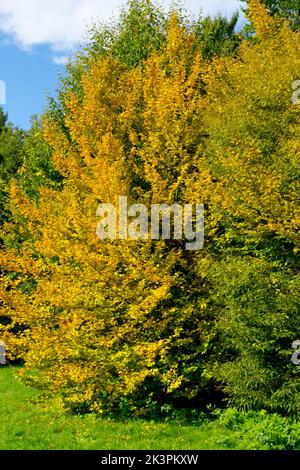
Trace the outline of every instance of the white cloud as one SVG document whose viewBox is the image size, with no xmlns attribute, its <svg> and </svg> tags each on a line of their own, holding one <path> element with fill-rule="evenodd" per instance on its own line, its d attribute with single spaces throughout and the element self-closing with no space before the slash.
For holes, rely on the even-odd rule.
<svg viewBox="0 0 300 470">
<path fill-rule="evenodd" d="M 60 55 L 54 55 L 53 58 L 53 62 L 58 65 L 65 65 L 67 64 L 69 59 L 68 56 L 64 55 L 58 56 Z"/>
<path fill-rule="evenodd" d="M 54 50 L 61 51 L 67 51 L 72 49 L 84 36 L 88 24 L 99 17 L 105 19 L 109 17 L 112 9 L 116 10 L 119 0 L 110 0 L 110 2 L 99 0 L 0 0 L 0 31 L 9 36 L 22 47 L 26 49 L 38 44 L 49 44 Z"/>
<path fill-rule="evenodd" d="M 29 49 L 36 45 L 47 44 L 58 54 L 54 58 L 57 64 L 67 60 L 63 54 L 69 52 L 84 38 L 89 24 L 98 19 L 107 20 L 113 15 L 118 13 L 119 6 L 123 4 L 126 0 L 5 0 L 0 0 L 0 32 L 15 42 L 24 49 Z M 213 14 L 219 12 L 230 14 L 240 7 L 239 0 L 187 0 L 185 5 L 197 15 L 202 7 L 205 14 Z M 171 4 L 171 0 L 164 0 L 160 3 L 167 5 Z"/>
</svg>

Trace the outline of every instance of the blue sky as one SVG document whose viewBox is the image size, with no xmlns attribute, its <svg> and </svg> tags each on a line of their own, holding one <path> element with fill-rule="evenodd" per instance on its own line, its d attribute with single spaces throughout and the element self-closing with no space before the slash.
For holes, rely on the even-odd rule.
<svg viewBox="0 0 300 470">
<path fill-rule="evenodd" d="M 3 108 L 8 112 L 9 120 L 16 125 L 26 129 L 30 126 L 30 117 L 34 114 L 41 114 L 46 101 L 46 97 L 49 92 L 54 94 L 58 82 L 57 78 L 59 73 L 64 73 L 64 66 L 55 64 L 51 57 L 51 53 L 48 46 L 40 46 L 29 52 L 21 50 L 18 46 L 12 44 L 10 45 L 0 45 L 0 78 L 6 83 L 6 104 Z"/>
<path fill-rule="evenodd" d="M 67 56 L 73 52 L 84 39 L 88 27 L 94 20 L 108 21 L 112 15 L 117 16 L 120 4 L 125 3 L 120 0 L 50 0 L 0 0 L 0 80 L 4 82 L 6 87 L 6 103 L 4 108 L 8 113 L 10 121 L 26 130 L 30 124 L 30 117 L 34 114 L 41 114 L 46 102 L 47 93 L 54 94 L 58 84 L 58 74 L 64 74 L 64 63 Z M 199 15 L 201 8 L 204 14 L 214 14 L 221 12 L 228 16 L 238 9 L 240 4 L 239 0 L 186 0 L 185 4 L 192 13 Z M 172 0 L 163 0 L 159 2 L 168 7 Z"/>
</svg>

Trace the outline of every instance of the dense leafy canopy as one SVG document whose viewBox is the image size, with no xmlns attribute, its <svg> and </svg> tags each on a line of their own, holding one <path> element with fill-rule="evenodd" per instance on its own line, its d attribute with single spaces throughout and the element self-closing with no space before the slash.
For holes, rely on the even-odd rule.
<svg viewBox="0 0 300 470">
<path fill-rule="evenodd" d="M 3 268 L 1 288 L 1 316 L 10 320 L 0 329 L 12 357 L 25 361 L 24 376 L 60 396 L 68 407 L 77 411 L 116 412 L 142 414 L 168 403 L 202 407 L 225 399 L 242 408 L 263 408 L 298 413 L 300 389 L 299 370 L 290 361 L 292 342 L 300 336 L 299 308 L 300 300 L 299 256 L 300 196 L 299 177 L 300 107 L 292 103 L 292 83 L 300 77 L 300 33 L 292 31 L 288 22 L 271 16 L 258 0 L 250 0 L 249 14 L 256 33 L 254 42 L 235 32 L 236 16 L 230 20 L 220 18 L 189 21 L 181 11 L 165 15 L 148 1 L 132 1 L 112 28 L 93 29 L 91 44 L 69 64 L 68 75 L 62 82 L 58 103 L 51 102 L 43 117 L 41 126 L 35 121 L 23 144 L 23 165 L 9 186 L 11 215 L 2 228 L 3 248 L 0 255 Z M 206 204 L 205 245 L 203 250 L 189 253 L 181 240 L 101 241 L 96 236 L 96 209 L 100 202 L 118 204 L 119 195 L 127 195 L 129 203 Z"/>
</svg>

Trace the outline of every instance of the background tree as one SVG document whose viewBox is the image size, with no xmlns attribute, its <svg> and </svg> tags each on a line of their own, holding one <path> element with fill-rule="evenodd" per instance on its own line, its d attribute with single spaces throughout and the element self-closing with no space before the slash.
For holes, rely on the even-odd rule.
<svg viewBox="0 0 300 470">
<path fill-rule="evenodd" d="M 0 107 L 0 225 L 9 216 L 6 208 L 7 194 L 7 185 L 10 179 L 15 176 L 22 162 L 23 156 L 22 148 L 24 136 L 24 132 L 8 123 L 7 118 L 8 120 L 7 114 Z"/>
<path fill-rule="evenodd" d="M 209 276 L 211 300 L 214 304 L 219 341 L 214 347 L 220 351 L 212 373 L 223 382 L 231 403 L 244 408 L 264 407 L 274 410 L 299 412 L 298 399 L 300 390 L 299 371 L 290 361 L 292 342 L 300 336 L 298 313 L 300 297 L 299 282 L 299 226 L 300 222 L 299 149 L 299 106 L 293 105 L 291 98 L 293 81 L 300 75 L 300 35 L 289 29 L 287 22 L 279 26 L 276 18 L 270 17 L 261 3 L 252 1 L 250 7 L 256 37 L 255 44 L 242 44 L 238 60 L 229 59 L 212 67 L 211 74 L 206 86 L 208 135 L 207 153 L 213 184 L 208 190 L 207 203 L 211 217 L 207 221 L 206 244 L 211 249 L 215 263 L 211 264 Z"/>
<path fill-rule="evenodd" d="M 240 36 L 236 30 L 238 21 L 238 13 L 228 20 L 226 17 L 218 16 L 214 18 L 209 17 L 201 18 L 201 16 L 195 26 L 195 30 L 200 50 L 202 55 L 206 60 L 210 60 L 215 56 L 219 56 L 234 55 L 240 44 Z"/>
</svg>

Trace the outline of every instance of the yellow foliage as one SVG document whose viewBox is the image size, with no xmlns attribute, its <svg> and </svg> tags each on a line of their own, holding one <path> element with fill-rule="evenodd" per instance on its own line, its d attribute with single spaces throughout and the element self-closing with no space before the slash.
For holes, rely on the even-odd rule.
<svg viewBox="0 0 300 470">
<path fill-rule="evenodd" d="M 31 289 L 22 291 L 17 278 L 1 288 L 2 309 L 5 315 L 11 315 L 13 323 L 6 328 L 5 337 L 12 354 L 22 355 L 29 372 L 39 370 L 40 374 L 31 377 L 63 396 L 70 408 L 103 411 L 117 406 L 122 398 L 143 392 L 146 383 L 157 392 L 194 397 L 207 383 L 203 360 L 213 334 L 208 329 L 210 305 L 205 283 L 206 272 L 214 258 L 208 243 L 218 237 L 224 247 L 235 237 L 241 235 L 259 240 L 269 233 L 285 237 L 299 247 L 299 183 L 290 173 L 289 168 L 299 167 L 299 111 L 293 110 L 290 98 L 292 80 L 300 77 L 300 47 L 299 34 L 289 32 L 285 26 L 274 36 L 275 23 L 257 0 L 251 0 L 249 9 L 261 42 L 250 47 L 244 43 L 238 57 L 221 59 L 205 65 L 195 45 L 195 37 L 183 29 L 175 15 L 170 20 L 167 44 L 161 52 L 153 53 L 142 66 L 130 70 L 113 57 L 101 57 L 92 61 L 81 80 L 82 98 L 73 91 L 65 91 L 65 109 L 64 122 L 69 134 L 46 115 L 43 121 L 44 134 L 53 150 L 53 167 L 64 176 L 63 189 L 41 188 L 38 202 L 30 201 L 19 187 L 12 186 L 12 212 L 30 236 L 19 251 L 11 249 L 1 255 L 2 266 L 9 271 L 16 271 L 35 283 Z M 127 195 L 131 203 L 204 203 L 208 207 L 206 233 L 208 247 L 204 251 L 192 254 L 185 252 L 182 243 L 142 241 L 100 241 L 96 235 L 96 210 L 99 203 L 118 203 L 119 195 Z M 21 335 L 15 335 L 12 328 L 17 325 L 23 327 Z M 228 222 L 227 230 L 223 237 L 220 227 Z M 12 227 L 7 225 L 4 230 L 9 233 Z"/>
</svg>

